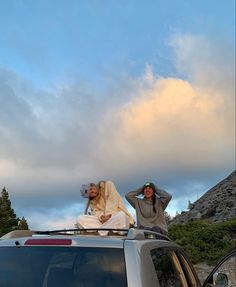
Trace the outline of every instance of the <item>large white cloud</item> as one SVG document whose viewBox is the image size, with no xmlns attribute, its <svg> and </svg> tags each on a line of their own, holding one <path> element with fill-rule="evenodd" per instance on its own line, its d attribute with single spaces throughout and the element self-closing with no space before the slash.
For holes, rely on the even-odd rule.
<svg viewBox="0 0 236 287">
<path fill-rule="evenodd" d="M 122 164 L 122 162 L 129 166 L 140 166 L 147 164 L 168 169 L 172 165 L 182 167 L 209 168 L 229 160 L 232 155 L 234 144 L 234 110 L 233 105 L 227 107 L 226 95 L 214 92 L 214 95 L 206 89 L 195 87 L 188 82 L 183 80 L 170 78 L 171 79 L 156 79 L 148 90 L 144 89 L 140 90 L 136 98 L 123 108 L 112 115 L 117 117 L 117 126 L 108 140 L 101 143 L 107 147 L 102 146 L 101 150 L 107 150 L 110 159 L 112 158 Z M 226 113 L 221 112 L 227 110 Z M 109 127 L 111 131 L 113 127 Z"/>
</svg>

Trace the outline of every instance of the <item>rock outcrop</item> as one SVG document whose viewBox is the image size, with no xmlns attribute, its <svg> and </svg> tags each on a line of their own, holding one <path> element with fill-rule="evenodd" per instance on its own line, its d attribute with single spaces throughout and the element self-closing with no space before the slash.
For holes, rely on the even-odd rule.
<svg viewBox="0 0 236 287">
<path fill-rule="evenodd" d="M 176 216 L 171 222 L 171 224 L 178 224 L 185 223 L 199 219 L 208 221 L 213 223 L 226 221 L 236 217 L 236 170 L 227 177 L 209 190 L 195 202 L 191 205 L 191 209 Z"/>
</svg>

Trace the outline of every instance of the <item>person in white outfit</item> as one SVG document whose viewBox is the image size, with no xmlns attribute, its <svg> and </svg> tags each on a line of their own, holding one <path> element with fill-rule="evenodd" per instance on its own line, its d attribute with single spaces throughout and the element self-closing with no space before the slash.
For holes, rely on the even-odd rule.
<svg viewBox="0 0 236 287">
<path fill-rule="evenodd" d="M 91 183 L 88 186 L 88 200 L 86 208 L 84 215 L 80 215 L 77 219 L 77 226 L 81 228 L 87 229 L 92 228 L 101 228 L 122 229 L 126 229 L 130 227 L 130 225 L 134 225 L 134 221 L 132 217 L 129 213 L 121 197 L 117 191 L 115 186 L 112 181 L 100 181 L 98 185 Z M 108 231 L 99 231 L 99 235 L 107 235 Z"/>
</svg>

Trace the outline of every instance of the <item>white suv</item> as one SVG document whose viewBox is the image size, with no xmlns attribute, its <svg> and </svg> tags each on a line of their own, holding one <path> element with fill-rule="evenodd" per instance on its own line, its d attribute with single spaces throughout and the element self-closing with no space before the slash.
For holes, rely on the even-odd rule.
<svg viewBox="0 0 236 287">
<path fill-rule="evenodd" d="M 0 287 L 96 287 L 189 287 L 201 287 L 200 282 L 192 265 L 183 251 L 180 247 L 163 235 L 154 232 L 132 228 L 128 230 L 109 230 L 109 236 L 100 236 L 96 234 L 98 230 L 82 230 L 76 229 L 72 230 L 40 231 L 14 231 L 3 236 L 0 240 Z M 224 285 L 229 283 L 227 276 L 221 273 L 217 277 L 215 273 L 210 275 L 203 286 L 236 286 L 234 285 Z M 232 255 L 235 259 L 235 251 Z"/>
</svg>

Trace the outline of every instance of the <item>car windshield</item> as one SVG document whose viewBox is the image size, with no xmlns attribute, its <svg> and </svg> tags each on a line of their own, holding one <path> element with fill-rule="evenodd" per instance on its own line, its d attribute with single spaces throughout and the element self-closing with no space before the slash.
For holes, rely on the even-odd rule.
<svg viewBox="0 0 236 287">
<path fill-rule="evenodd" d="M 35 246 L 31 247 L 0 247 L 0 287 L 7 287 L 9 286 L 14 287 L 46 287 L 59 286 L 78 287 L 82 286 L 89 287 L 105 287 L 109 286 L 118 287 L 126 287 L 127 285 L 124 255 L 123 249 L 117 248 L 112 248 L 64 247 L 50 247 Z"/>
</svg>

